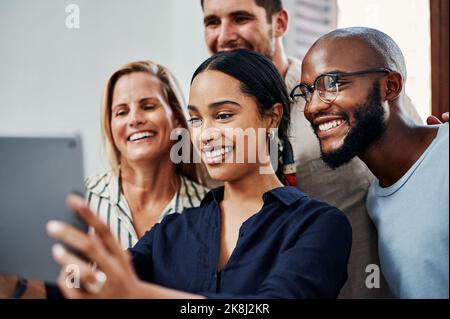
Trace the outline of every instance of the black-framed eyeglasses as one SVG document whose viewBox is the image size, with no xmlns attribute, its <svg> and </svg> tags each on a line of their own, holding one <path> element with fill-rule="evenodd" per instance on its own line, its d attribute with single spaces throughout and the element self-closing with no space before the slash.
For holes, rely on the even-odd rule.
<svg viewBox="0 0 450 319">
<path fill-rule="evenodd" d="M 339 91 L 339 79 L 344 77 L 368 74 L 375 73 L 383 73 L 387 74 L 391 72 L 391 70 L 386 68 L 375 68 L 371 69 L 346 73 L 342 72 L 330 73 L 326 73 L 318 76 L 315 80 L 313 86 L 302 83 L 298 85 L 291 91 L 290 96 L 293 101 L 296 102 L 302 97 L 308 104 L 310 102 L 315 90 L 319 97 L 323 102 L 327 103 L 331 103 L 337 98 Z"/>
</svg>

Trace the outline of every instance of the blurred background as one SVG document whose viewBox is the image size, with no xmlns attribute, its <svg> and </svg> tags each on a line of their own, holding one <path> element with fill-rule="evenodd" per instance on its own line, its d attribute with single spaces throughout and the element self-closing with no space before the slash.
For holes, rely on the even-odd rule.
<svg viewBox="0 0 450 319">
<path fill-rule="evenodd" d="M 208 55 L 203 39 L 203 18 L 199 0 L 38 0 L 0 0 L 0 134 L 28 134 L 49 135 L 73 133 L 80 133 L 83 138 L 86 176 L 104 171 L 106 167 L 101 148 L 100 129 L 100 103 L 104 84 L 108 77 L 117 67 L 134 60 L 150 59 L 169 67 L 181 82 L 187 98 L 190 78 L 194 70 Z M 356 26 L 367 26 L 377 28 L 391 35 L 405 53 L 409 75 L 406 90 L 424 120 L 432 111 L 432 54 L 431 45 L 433 37 L 430 14 L 434 0 L 284 0 L 284 4 L 290 13 L 290 26 L 285 42 L 288 54 L 300 58 L 319 36 L 337 27 Z M 66 27 L 67 7 L 74 3 L 79 10 L 79 28 Z M 447 34 L 448 38 L 448 16 L 447 12 Z"/>
</svg>

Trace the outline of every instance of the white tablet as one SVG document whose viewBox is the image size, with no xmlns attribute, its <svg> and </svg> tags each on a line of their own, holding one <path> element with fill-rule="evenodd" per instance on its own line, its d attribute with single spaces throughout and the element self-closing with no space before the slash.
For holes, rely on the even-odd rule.
<svg viewBox="0 0 450 319">
<path fill-rule="evenodd" d="M 59 275 L 61 267 L 52 259 L 51 248 L 55 241 L 48 236 L 46 230 L 46 225 L 49 220 L 59 220 L 67 222 L 85 231 L 86 227 L 66 205 L 66 196 L 72 192 L 84 194 L 83 162 L 81 138 L 75 136 L 71 137 L 10 137 L 0 136 L 0 274 L 9 275 L 17 275 L 30 279 L 36 279 L 54 283 Z"/>
</svg>

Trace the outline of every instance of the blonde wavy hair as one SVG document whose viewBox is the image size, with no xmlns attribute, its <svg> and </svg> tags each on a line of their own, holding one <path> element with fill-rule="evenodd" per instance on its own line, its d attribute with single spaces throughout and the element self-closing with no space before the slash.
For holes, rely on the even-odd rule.
<svg viewBox="0 0 450 319">
<path fill-rule="evenodd" d="M 112 104 L 112 99 L 115 86 L 117 82 L 122 76 L 137 72 L 143 72 L 157 77 L 160 81 L 162 90 L 166 99 L 172 110 L 175 117 L 184 129 L 188 129 L 186 118 L 183 112 L 182 106 L 185 105 L 185 100 L 177 80 L 167 68 L 151 61 L 137 61 L 126 64 L 115 71 L 108 80 L 104 91 L 101 111 L 102 137 L 103 145 L 106 157 L 114 173 L 119 174 L 121 155 L 113 140 L 111 128 Z M 203 182 L 201 165 L 191 163 L 182 163 L 176 165 L 176 173 L 185 176 L 195 182 Z M 191 151 L 190 158 L 192 159 L 193 148 L 191 143 Z"/>
</svg>

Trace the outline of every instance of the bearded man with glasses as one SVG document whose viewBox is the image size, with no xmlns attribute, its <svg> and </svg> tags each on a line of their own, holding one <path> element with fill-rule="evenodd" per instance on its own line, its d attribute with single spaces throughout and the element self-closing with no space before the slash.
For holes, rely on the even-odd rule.
<svg viewBox="0 0 450 319">
<path fill-rule="evenodd" d="M 403 54 L 395 42 L 387 35 L 377 30 L 366 28 L 348 28 L 336 30 L 320 38 L 310 49 L 303 60 L 301 83 L 292 90 L 291 98 L 305 101 L 305 115 L 319 140 L 323 161 L 332 168 L 342 167 L 357 157 L 362 160 L 376 177 L 369 189 L 366 204 L 368 212 L 378 232 L 381 269 L 394 296 L 398 298 L 449 298 L 449 249 L 448 244 L 449 222 L 449 124 L 429 126 L 416 125 L 405 111 L 405 84 L 407 76 Z"/>
</svg>

